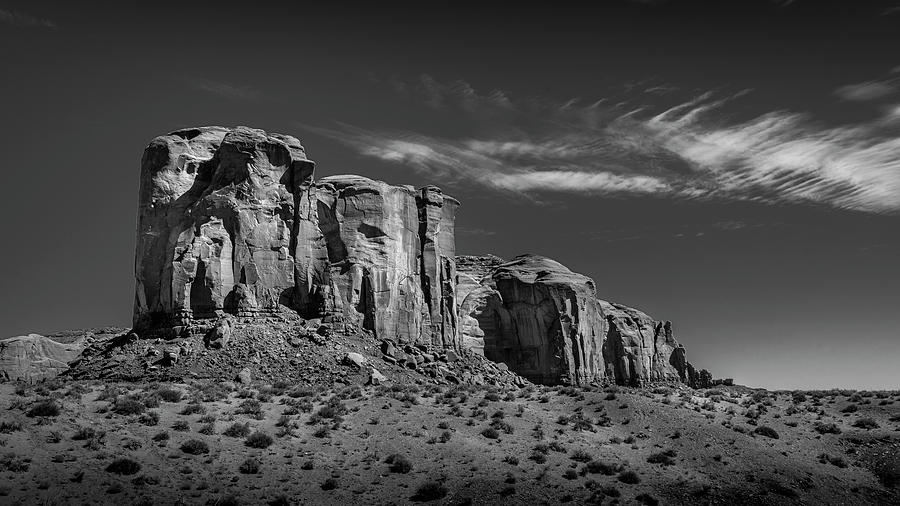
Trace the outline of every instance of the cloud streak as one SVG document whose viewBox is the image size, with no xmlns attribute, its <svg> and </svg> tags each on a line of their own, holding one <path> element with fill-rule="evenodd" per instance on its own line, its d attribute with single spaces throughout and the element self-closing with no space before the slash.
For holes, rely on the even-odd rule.
<svg viewBox="0 0 900 506">
<path fill-rule="evenodd" d="M 742 98 L 747 92 L 725 95 L 709 92 L 659 110 L 647 105 L 635 106 L 628 100 L 601 100 L 583 104 L 578 99 L 560 103 L 544 100 L 514 101 L 500 91 L 483 94 L 461 81 L 446 86 L 426 77 L 419 84 L 405 86 L 403 93 L 411 93 L 442 115 L 456 111 L 471 122 L 471 137 L 450 137 L 421 132 L 368 130 L 341 124 L 334 129 L 310 128 L 315 132 L 343 142 L 364 156 L 399 164 L 441 180 L 475 184 L 508 194 L 531 195 L 548 192 L 611 195 L 649 195 L 694 200 L 722 199 L 777 204 L 813 204 L 854 211 L 892 214 L 900 212 L 900 139 L 881 122 L 835 127 L 820 124 L 808 115 L 776 110 L 747 120 L 725 123 L 722 118 L 729 104 Z"/>
<path fill-rule="evenodd" d="M 261 98 L 261 93 L 257 90 L 248 86 L 242 86 L 200 78 L 186 78 L 188 85 L 197 90 L 212 94 L 224 98 L 232 100 L 257 100 Z"/>
<path fill-rule="evenodd" d="M 19 27 L 34 28 L 40 28 L 54 30 L 58 28 L 57 24 L 48 19 L 40 18 L 23 12 L 15 11 L 9 11 L 0 9 L 0 24 Z"/>
</svg>

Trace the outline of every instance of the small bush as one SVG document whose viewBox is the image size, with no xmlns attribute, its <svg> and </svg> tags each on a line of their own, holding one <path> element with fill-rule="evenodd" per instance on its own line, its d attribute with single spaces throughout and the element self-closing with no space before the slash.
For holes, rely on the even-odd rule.
<svg viewBox="0 0 900 506">
<path fill-rule="evenodd" d="M 174 403 L 181 402 L 184 393 L 180 390 L 172 388 L 161 388 L 156 391 L 156 395 L 162 400 L 166 402 Z"/>
<path fill-rule="evenodd" d="M 593 474 L 602 474 L 607 476 L 611 476 L 621 471 L 621 465 L 612 463 L 609 463 L 597 460 L 592 460 L 585 465 L 585 472 Z"/>
<path fill-rule="evenodd" d="M 858 411 L 858 406 L 855 404 L 850 404 L 842 409 L 841 408 L 841 413 L 854 413 Z"/>
<path fill-rule="evenodd" d="M 678 454 L 673 450 L 670 449 L 665 451 L 652 454 L 646 459 L 648 463 L 658 464 L 666 466 L 672 465 L 676 464 L 674 458 Z"/>
<path fill-rule="evenodd" d="M 590 454 L 584 451 L 579 449 L 574 452 L 570 457 L 573 461 L 584 463 L 589 462 L 594 459 Z"/>
<path fill-rule="evenodd" d="M 504 457 L 503 462 L 511 465 L 516 466 L 519 464 L 519 460 L 516 456 L 509 456 Z"/>
<path fill-rule="evenodd" d="M 620 473 L 617 478 L 620 482 L 628 484 L 638 484 L 641 480 L 637 473 L 629 470 L 630 471 L 624 471 Z"/>
<path fill-rule="evenodd" d="M 563 474 L 563 478 L 564 478 L 568 480 L 572 480 L 577 479 L 578 475 L 576 471 L 572 469 L 567 469 Z"/>
<path fill-rule="evenodd" d="M 650 495 L 646 493 L 642 493 L 635 497 L 635 500 L 640 504 L 648 506 L 657 506 L 659 503 L 659 501 Z"/>
<path fill-rule="evenodd" d="M 141 468 L 140 464 L 128 458 L 120 458 L 115 460 L 106 467 L 106 471 L 112 473 L 122 475 L 132 475 L 138 473 Z"/>
<path fill-rule="evenodd" d="M 481 431 L 481 435 L 489 439 L 498 439 L 499 437 L 499 431 L 493 427 L 489 427 Z"/>
<path fill-rule="evenodd" d="M 780 436 L 776 430 L 770 427 L 766 426 L 759 426 L 754 429 L 753 433 L 774 439 L 779 439 Z"/>
<path fill-rule="evenodd" d="M 29 410 L 26 414 L 29 417 L 57 417 L 60 413 L 60 408 L 54 399 L 47 399 L 36 402 Z"/>
<path fill-rule="evenodd" d="M 404 474 L 409 473 L 413 467 L 411 462 L 404 456 L 400 454 L 392 454 L 385 459 L 385 463 L 389 464 L 389 468 L 390 472 Z"/>
<path fill-rule="evenodd" d="M 255 458 L 249 458 L 241 463 L 238 469 L 241 474 L 259 474 L 260 464 Z"/>
<path fill-rule="evenodd" d="M 1 457 L 0 458 L 0 471 L 7 471 L 17 473 L 28 471 L 30 460 L 19 457 L 13 453 L 8 453 Z"/>
<path fill-rule="evenodd" d="M 338 480 L 335 478 L 328 478 L 321 484 L 321 489 L 326 491 L 331 490 L 338 488 L 339 484 Z"/>
<path fill-rule="evenodd" d="M 240 438 L 247 437 L 251 433 L 250 424 L 248 423 L 242 423 L 236 422 L 224 430 L 223 435 L 230 437 Z"/>
<path fill-rule="evenodd" d="M 182 444 L 180 448 L 182 452 L 187 453 L 193 455 L 205 454 L 209 452 L 209 448 L 207 444 L 203 441 L 198 440 L 194 439 L 190 439 Z"/>
<path fill-rule="evenodd" d="M 9 434 L 13 432 L 20 431 L 22 430 L 22 424 L 19 422 L 10 422 L 4 421 L 0 423 L 0 433 L 5 434 Z"/>
<path fill-rule="evenodd" d="M 538 464 L 542 464 L 546 462 L 547 458 L 546 454 L 540 452 L 534 451 L 528 458 Z"/>
<path fill-rule="evenodd" d="M 872 418 L 860 418 L 853 423 L 853 427 L 861 428 L 867 430 L 875 429 L 881 426 Z"/>
<path fill-rule="evenodd" d="M 834 423 L 830 423 L 816 422 L 814 425 L 814 430 L 821 434 L 841 434 L 841 429 Z"/>
<path fill-rule="evenodd" d="M 169 436 L 168 432 L 163 431 L 158 433 L 152 437 L 153 441 L 160 442 L 169 440 L 170 436 Z"/>
<path fill-rule="evenodd" d="M 848 465 L 844 459 L 840 456 L 833 456 L 826 453 L 819 454 L 819 459 L 821 463 L 829 463 L 837 467 L 842 468 L 846 468 Z"/>
<path fill-rule="evenodd" d="M 262 449 L 270 446 L 273 442 L 272 437 L 264 433 L 257 431 L 247 437 L 245 441 L 245 445 L 249 447 Z"/>
<path fill-rule="evenodd" d="M 206 409 L 203 405 L 196 403 L 190 403 L 184 407 L 180 413 L 182 415 L 205 414 Z"/>
<path fill-rule="evenodd" d="M 190 427 L 188 422 L 183 420 L 179 420 L 175 422 L 174 422 L 172 426 L 172 429 L 177 431 L 184 432 L 189 431 Z"/>
<path fill-rule="evenodd" d="M 113 404 L 112 411 L 120 415 L 135 415 L 143 413 L 146 409 L 146 405 L 142 402 L 130 397 L 117 397 Z"/>
<path fill-rule="evenodd" d="M 443 484 L 436 482 L 426 482 L 417 488 L 416 493 L 413 497 L 413 500 L 422 501 L 432 501 L 440 499 L 446 496 L 448 492 L 447 488 Z"/>
<path fill-rule="evenodd" d="M 139 417 L 139 422 L 144 425 L 149 426 L 154 426 L 158 425 L 160 418 L 159 412 L 154 411 L 150 411 L 143 414 Z"/>
</svg>

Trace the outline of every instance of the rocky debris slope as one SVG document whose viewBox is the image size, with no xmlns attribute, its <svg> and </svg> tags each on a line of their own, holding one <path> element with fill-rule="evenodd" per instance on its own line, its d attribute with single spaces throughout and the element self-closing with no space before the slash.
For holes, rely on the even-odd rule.
<svg viewBox="0 0 900 506">
<path fill-rule="evenodd" d="M 459 345 L 456 327 L 454 217 L 458 202 L 431 185 L 420 189 L 393 186 L 358 176 L 333 176 L 317 182 L 313 180 L 314 166 L 297 138 L 246 128 L 203 127 L 182 130 L 156 138 L 147 146 L 142 160 L 136 262 L 135 330 L 143 336 L 197 334 L 208 321 L 228 314 L 245 317 L 294 311 L 307 318 L 338 317 L 382 336 L 406 342 L 454 348 Z"/>
<path fill-rule="evenodd" d="M 459 257 L 457 264 L 460 281 L 460 317 L 463 342 L 481 341 L 486 358 L 507 364 L 512 370 L 537 383 L 551 384 L 562 383 L 582 385 L 593 383 L 612 382 L 625 385 L 638 385 L 657 381 L 680 382 L 700 387 L 709 374 L 701 375 L 685 360 L 684 348 L 673 338 L 671 323 L 656 321 L 641 311 L 597 299 L 594 281 L 548 258 L 523 254 L 510 262 L 500 263 L 496 257 Z"/>
<path fill-rule="evenodd" d="M 190 333 L 171 339 L 141 339 L 132 331 L 92 342 L 64 375 L 68 378 L 137 381 L 178 381 L 194 379 L 211 379 L 244 383 L 260 381 L 310 385 L 408 383 L 453 385 L 462 383 L 507 386 L 523 386 L 529 383 L 508 369 L 468 350 L 455 350 L 420 343 L 414 345 L 386 339 L 382 340 L 353 322 L 336 319 L 329 323 L 316 319 L 305 319 L 294 313 L 281 313 L 264 317 L 231 318 L 227 316 L 210 327 L 206 335 Z"/>
<path fill-rule="evenodd" d="M 60 343 L 42 335 L 34 334 L 0 340 L 0 381 L 18 381 L 33 382 L 51 378 L 68 369 L 68 363 L 79 356 L 84 346 L 84 337 L 67 344 Z"/>
</svg>

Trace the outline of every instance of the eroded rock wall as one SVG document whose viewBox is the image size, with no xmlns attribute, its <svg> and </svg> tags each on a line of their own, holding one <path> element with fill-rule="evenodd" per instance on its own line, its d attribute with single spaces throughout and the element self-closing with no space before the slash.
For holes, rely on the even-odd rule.
<svg viewBox="0 0 900 506">
<path fill-rule="evenodd" d="M 154 139 L 146 149 L 142 161 L 136 264 L 135 328 L 141 331 L 169 330 L 181 333 L 198 320 L 216 318 L 228 313 L 247 317 L 287 310 L 297 311 L 304 317 L 340 317 L 388 339 L 449 347 L 458 347 L 453 224 L 458 202 L 431 185 L 420 189 L 395 186 L 357 176 L 336 176 L 314 182 L 314 167 L 297 138 L 250 128 L 205 127 L 182 130 Z"/>
<path fill-rule="evenodd" d="M 482 347 L 485 357 L 507 364 L 512 370 L 534 382 L 549 384 L 584 384 L 604 382 L 626 385 L 638 385 L 653 382 L 682 382 L 693 385 L 698 377 L 686 359 L 684 349 L 673 337 L 671 323 L 655 320 L 639 310 L 597 299 L 594 281 L 544 257 L 524 255 L 505 263 L 494 257 L 458 257 L 461 341 L 468 345 Z"/>
</svg>

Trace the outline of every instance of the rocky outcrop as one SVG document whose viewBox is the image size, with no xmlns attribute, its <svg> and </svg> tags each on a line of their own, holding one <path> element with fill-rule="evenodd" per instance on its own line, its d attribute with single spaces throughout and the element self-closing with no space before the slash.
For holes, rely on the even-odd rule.
<svg viewBox="0 0 900 506">
<path fill-rule="evenodd" d="M 382 337 L 446 347 L 458 347 L 453 224 L 458 202 L 431 185 L 417 190 L 407 186 L 393 186 L 358 176 L 335 176 L 314 181 L 314 167 L 297 138 L 250 128 L 206 127 L 182 130 L 154 139 L 146 149 L 142 161 L 136 263 L 135 329 L 141 333 L 184 333 L 197 322 L 229 315 L 251 317 L 292 310 L 308 318 L 323 317 L 351 322 Z"/>
<path fill-rule="evenodd" d="M 699 376 L 685 359 L 684 348 L 673 338 L 671 323 L 656 321 L 641 311 L 597 299 L 594 281 L 548 258 L 524 254 L 505 264 L 495 257 L 462 257 L 458 258 L 461 332 L 463 343 L 480 343 L 487 358 L 507 364 L 512 370 L 534 382 L 549 384 L 584 384 L 607 382 L 628 385 L 637 385 L 655 381 L 680 382 L 695 385 Z"/>
<path fill-rule="evenodd" d="M 34 382 L 52 378 L 69 368 L 68 363 L 78 358 L 84 347 L 84 339 L 79 339 L 67 344 L 61 343 L 37 334 L 21 336 L 0 340 L 0 381 L 19 381 Z"/>
</svg>

